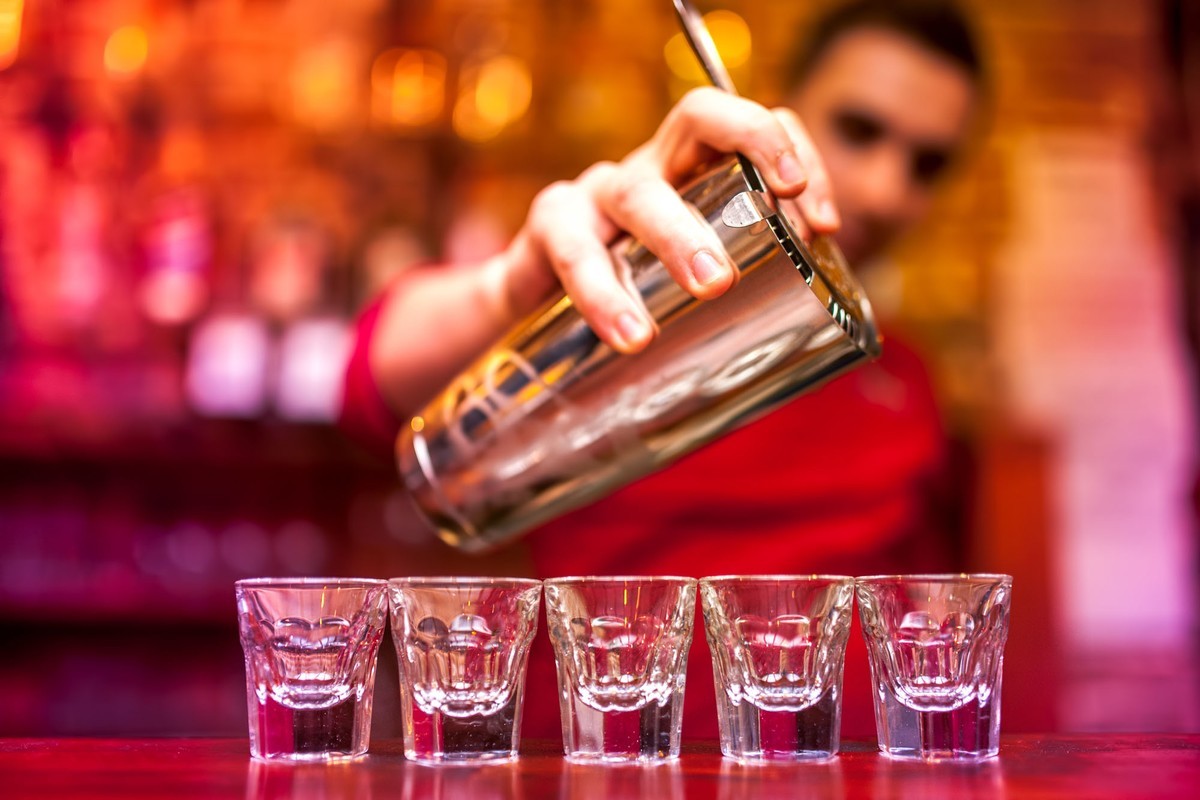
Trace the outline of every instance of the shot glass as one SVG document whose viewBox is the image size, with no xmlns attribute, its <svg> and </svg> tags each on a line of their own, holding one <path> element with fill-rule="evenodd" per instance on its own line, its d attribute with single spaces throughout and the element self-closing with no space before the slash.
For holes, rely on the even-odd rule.
<svg viewBox="0 0 1200 800">
<path fill-rule="evenodd" d="M 265 579 L 240 580 L 235 584 L 241 641 L 245 656 L 250 749 L 254 758 L 299 761 L 331 761 L 364 756 L 368 750 L 377 653 L 386 623 L 386 582 L 379 580 L 323 578 L 293 579 Z"/>
<path fill-rule="evenodd" d="M 555 652 L 566 759 L 577 762 L 662 762 L 679 757 L 686 660 L 692 637 L 697 581 L 681 577 L 571 577 L 545 581 L 548 626 Z"/>
<path fill-rule="evenodd" d="M 428 764 L 511 760 L 517 756 L 528 651 L 536 629 L 541 582 L 526 578 L 397 578 L 390 581 L 392 632 L 399 663 L 404 749 L 407 759 Z"/>
<path fill-rule="evenodd" d="M 873 576 L 857 579 L 856 589 L 872 674 L 879 748 L 884 755 L 899 759 L 934 761 L 947 760 L 977 761 L 997 756 L 999 749 L 1001 684 L 1004 646 L 1007 638 L 1012 577 L 1006 575 L 954 575 Z"/>
<path fill-rule="evenodd" d="M 766 761 L 821 761 L 833 758 L 839 750 L 843 667 L 853 608 L 854 579 L 846 576 L 724 576 L 701 579 L 700 588 L 706 632 L 712 656 L 722 754 L 743 763 Z"/>
</svg>

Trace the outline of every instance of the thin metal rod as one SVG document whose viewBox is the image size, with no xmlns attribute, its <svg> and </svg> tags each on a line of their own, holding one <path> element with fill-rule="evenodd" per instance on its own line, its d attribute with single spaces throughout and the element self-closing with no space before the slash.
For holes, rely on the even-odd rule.
<svg viewBox="0 0 1200 800">
<path fill-rule="evenodd" d="M 733 95 L 738 93 L 717 49 L 709 31 L 702 18 L 689 0 L 673 0 L 676 11 L 681 23 L 684 35 L 710 81 L 716 87 Z M 763 178 L 751 161 L 739 152 L 737 156 L 747 182 L 753 190 L 763 192 L 767 191 Z"/>
</svg>

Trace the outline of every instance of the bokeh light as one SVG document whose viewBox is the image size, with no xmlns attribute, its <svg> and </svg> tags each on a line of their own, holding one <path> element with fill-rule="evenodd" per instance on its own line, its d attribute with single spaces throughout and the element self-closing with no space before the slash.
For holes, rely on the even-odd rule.
<svg viewBox="0 0 1200 800">
<path fill-rule="evenodd" d="M 19 50 L 24 0 L 0 0 L 0 70 L 7 68 L 16 60 Z"/>
<path fill-rule="evenodd" d="M 473 141 L 484 141 L 495 137 L 507 126 L 521 118 L 527 112 L 532 96 L 532 81 L 528 65 L 514 56 L 495 56 L 472 69 L 465 71 L 453 115 L 454 130 L 462 138 Z"/>
<path fill-rule="evenodd" d="M 372 97 L 372 114 L 377 123 L 407 127 L 421 127 L 436 123 L 441 116 L 445 103 L 447 63 L 445 57 L 435 51 L 399 48 L 392 48 L 379 55 L 374 62 L 371 75 Z"/>
<path fill-rule="evenodd" d="M 148 37 L 145 30 L 135 25 L 128 25 L 117 29 L 109 36 L 104 49 L 104 65 L 109 74 L 118 77 L 129 76 L 140 72 L 145 65 L 149 50 Z"/>
<path fill-rule="evenodd" d="M 752 39 L 749 27 L 744 19 L 733 11 L 720 10 L 704 15 L 704 20 L 725 66 L 730 69 L 735 69 L 748 63 L 752 50 Z M 695 83 L 707 83 L 707 79 L 697 59 L 681 31 L 670 38 L 664 48 L 664 57 L 671 72 L 683 80 Z"/>
<path fill-rule="evenodd" d="M 344 126 L 355 113 L 356 87 L 356 49 L 351 43 L 334 39 L 305 50 L 296 57 L 291 77 L 291 99 L 293 116 L 298 122 L 318 130 L 328 130 Z"/>
</svg>

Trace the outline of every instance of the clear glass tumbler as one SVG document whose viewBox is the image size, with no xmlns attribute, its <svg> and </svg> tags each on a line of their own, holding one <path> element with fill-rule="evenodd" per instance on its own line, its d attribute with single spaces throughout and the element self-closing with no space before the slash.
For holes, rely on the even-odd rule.
<svg viewBox="0 0 1200 800">
<path fill-rule="evenodd" d="M 439 577 L 393 579 L 390 583 L 392 630 L 399 663 L 405 756 L 410 760 L 430 764 L 512 760 L 517 756 L 528 652 L 536 630 L 541 583 L 535 580 L 512 578 L 469 578 Z"/>
<path fill-rule="evenodd" d="M 1000 704 L 1004 645 L 1007 639 L 1012 578 L 1006 574 L 879 576 L 858 578 L 856 588 L 875 690 L 875 708 L 879 748 L 886 755 L 898 759 L 976 761 L 996 756 L 999 750 Z"/>
<path fill-rule="evenodd" d="M 368 751 L 377 651 L 385 629 L 387 603 L 386 582 L 379 580 L 326 578 L 274 579 L 239 580 L 235 585 L 241 641 L 245 656 L 251 756 L 256 758 L 307 761 L 327 761 L 361 757 Z"/>
<path fill-rule="evenodd" d="M 722 753 L 744 763 L 766 760 L 828 760 L 837 754 L 840 738 L 842 674 L 853 609 L 854 579 L 844 576 L 723 576 L 701 579 L 700 587 L 707 637 L 712 654 Z"/>
<path fill-rule="evenodd" d="M 681 577 L 571 577 L 545 581 L 548 626 L 556 657 L 565 754 L 569 760 L 584 762 L 662 762 L 679 756 L 686 659 L 692 637 L 697 581 Z"/>
</svg>

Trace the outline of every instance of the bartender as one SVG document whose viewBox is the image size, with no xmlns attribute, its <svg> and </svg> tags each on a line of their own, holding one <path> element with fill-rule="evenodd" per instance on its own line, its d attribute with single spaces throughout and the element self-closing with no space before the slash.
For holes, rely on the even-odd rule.
<svg viewBox="0 0 1200 800">
<path fill-rule="evenodd" d="M 671 110 L 651 139 L 618 163 L 599 163 L 572 180 L 552 184 L 535 197 L 524 225 L 504 252 L 471 268 L 423 268 L 403 275 L 364 313 L 347 380 L 343 421 L 349 430 L 389 454 L 401 421 L 411 416 L 478 355 L 554 292 L 564 288 L 598 336 L 620 352 L 635 353 L 652 343 L 656 329 L 645 308 L 619 284 L 605 246 L 624 230 L 655 252 L 681 287 L 701 299 L 717 298 L 736 284 L 736 270 L 713 233 L 688 210 L 672 187 L 720 153 L 740 152 L 752 159 L 793 220 L 804 220 L 813 233 L 834 234 L 852 266 L 869 269 L 895 239 L 926 215 L 938 180 L 965 145 L 981 100 L 983 73 L 969 28 L 958 9 L 943 0 L 856 0 L 819 19 L 795 63 L 787 107 L 771 109 L 709 88 L 691 91 Z M 950 567 L 951 539 L 939 502 L 947 483 L 945 438 L 926 370 L 915 353 L 888 332 L 882 358 L 594 504 L 553 521 L 525 538 L 539 577 L 615 574 L 837 573 L 854 575 L 941 570 Z M 689 661 L 684 738 L 716 738 L 717 726 L 709 655 L 699 628 Z M 560 731 L 555 694 L 543 690 L 554 682 L 551 649 L 542 636 L 532 654 L 525 712 L 524 735 L 549 739 Z M 852 737 L 870 735 L 873 725 L 862 637 L 854 633 L 848 654 L 842 731 Z"/>
</svg>

